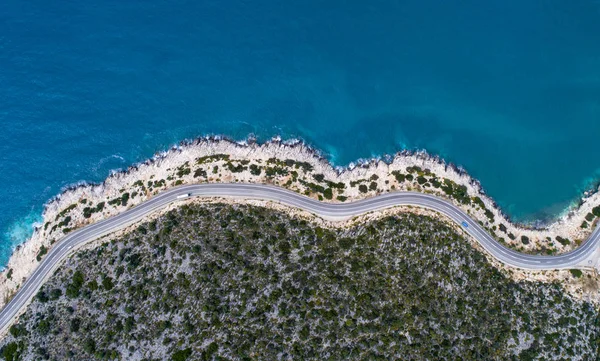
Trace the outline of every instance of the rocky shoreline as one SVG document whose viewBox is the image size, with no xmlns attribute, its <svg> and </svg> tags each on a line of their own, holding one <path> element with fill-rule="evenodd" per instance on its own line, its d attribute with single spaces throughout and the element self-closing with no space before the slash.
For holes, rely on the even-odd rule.
<svg viewBox="0 0 600 361">
<path fill-rule="evenodd" d="M 590 233 L 600 215 L 600 193 L 587 194 L 576 208 L 571 209 L 553 223 L 535 227 L 513 223 L 484 191 L 479 181 L 473 178 L 463 169 L 425 152 L 402 151 L 393 156 L 356 162 L 346 167 L 333 167 L 320 152 L 300 141 L 283 141 L 276 139 L 258 144 L 253 138 L 243 143 L 219 137 L 207 137 L 184 142 L 152 158 L 121 171 L 112 173 L 104 182 L 97 184 L 81 184 L 66 189 L 47 203 L 44 208 L 42 225 L 35 229 L 31 238 L 16 248 L 0 278 L 0 306 L 4 304 L 57 240 L 77 228 L 114 215 L 151 197 L 168 188 L 183 184 L 214 182 L 251 182 L 278 185 L 326 202 L 348 202 L 391 191 L 408 190 L 430 193 L 449 199 L 469 213 L 503 244 L 524 252 L 554 254 L 567 252 L 577 247 Z"/>
</svg>

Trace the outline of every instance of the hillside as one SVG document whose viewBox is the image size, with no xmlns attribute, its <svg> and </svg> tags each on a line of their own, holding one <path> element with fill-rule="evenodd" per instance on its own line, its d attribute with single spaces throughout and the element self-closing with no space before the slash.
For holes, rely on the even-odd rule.
<svg viewBox="0 0 600 361">
<path fill-rule="evenodd" d="M 597 309 L 565 294 L 559 285 L 529 282 L 515 282 L 493 266 L 463 238 L 442 221 L 426 216 L 407 213 L 343 229 L 325 229 L 278 211 L 253 206 L 209 205 L 186 205 L 139 226 L 136 231 L 93 248 L 80 251 L 70 259 L 49 280 L 0 346 L 5 360 L 98 360 L 168 360 L 375 359 L 520 360 L 597 359 L 600 332 Z"/>
</svg>

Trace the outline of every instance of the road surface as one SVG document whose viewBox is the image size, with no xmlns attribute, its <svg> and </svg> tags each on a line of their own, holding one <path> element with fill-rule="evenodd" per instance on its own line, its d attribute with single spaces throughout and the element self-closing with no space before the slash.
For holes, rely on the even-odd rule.
<svg viewBox="0 0 600 361">
<path fill-rule="evenodd" d="M 6 331 L 36 293 L 44 282 L 70 253 L 85 244 L 106 235 L 135 224 L 154 212 L 174 202 L 181 201 L 183 195 L 190 194 L 194 197 L 224 197 L 242 199 L 254 199 L 278 202 L 288 206 L 299 208 L 330 220 L 342 220 L 369 212 L 401 205 L 411 205 L 432 209 L 445 215 L 457 223 L 494 257 L 507 265 L 525 269 L 556 269 L 592 267 L 594 263 L 592 259 L 600 241 L 600 227 L 595 229 L 588 240 L 574 251 L 556 256 L 539 256 L 523 254 L 505 247 L 500 244 L 463 211 L 448 201 L 426 194 L 410 192 L 397 192 L 384 194 L 354 202 L 332 204 L 321 202 L 279 187 L 257 184 L 200 184 L 182 186 L 165 191 L 133 208 L 105 220 L 89 225 L 69 234 L 55 244 L 11 300 L 0 313 L 0 333 Z"/>
</svg>

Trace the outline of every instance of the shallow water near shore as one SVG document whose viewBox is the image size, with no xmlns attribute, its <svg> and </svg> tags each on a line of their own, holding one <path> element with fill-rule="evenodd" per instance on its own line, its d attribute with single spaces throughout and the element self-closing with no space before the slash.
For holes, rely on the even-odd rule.
<svg viewBox="0 0 600 361">
<path fill-rule="evenodd" d="M 45 202 L 65 186 L 82 181 L 102 181 L 111 171 L 141 161 L 183 139 L 206 134 L 223 134 L 239 140 L 253 133 L 262 141 L 274 136 L 302 139 L 323 152 L 335 165 L 405 149 L 425 149 L 465 168 L 515 221 L 554 219 L 600 178 L 600 21 L 600 3 L 594 1 L 566 2 L 469 1 L 447 5 L 438 1 L 320 2 L 227 1 L 213 2 L 104 2 L 92 5 L 60 1 L 54 2 L 9 0 L 0 14 L 0 208 L 0 264 L 5 264 L 13 246 L 26 239 Z"/>
</svg>

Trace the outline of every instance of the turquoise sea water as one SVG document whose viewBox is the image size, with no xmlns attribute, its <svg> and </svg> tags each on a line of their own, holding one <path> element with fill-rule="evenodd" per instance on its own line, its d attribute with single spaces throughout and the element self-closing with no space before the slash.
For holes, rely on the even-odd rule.
<svg viewBox="0 0 600 361">
<path fill-rule="evenodd" d="M 251 133 L 264 140 L 274 136 L 301 138 L 322 151 L 337 165 L 402 149 L 426 149 L 466 168 L 511 217 L 523 221 L 553 218 L 600 177 L 600 3 L 596 1 L 513 1 L 502 0 L 446 2 L 442 1 L 237 1 L 106 1 L 96 2 L 7 0 L 0 14 L 0 264 L 5 263 L 12 247 L 30 235 L 32 223 L 38 219 L 44 202 L 66 186 L 81 181 L 102 181 L 111 171 L 144 159 L 182 139 L 207 134 L 224 134 L 241 140 Z"/>
</svg>

